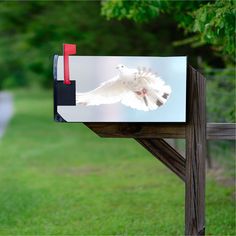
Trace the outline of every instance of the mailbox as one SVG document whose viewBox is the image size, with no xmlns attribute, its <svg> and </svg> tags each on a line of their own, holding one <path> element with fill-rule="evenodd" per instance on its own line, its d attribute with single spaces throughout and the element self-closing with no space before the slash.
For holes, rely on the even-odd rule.
<svg viewBox="0 0 236 236">
<path fill-rule="evenodd" d="M 139 122 L 183 123 L 186 122 L 186 108 L 187 60 L 186 56 L 164 57 L 132 56 L 72 56 L 69 54 L 75 54 L 75 49 L 66 50 L 64 44 L 64 55 L 54 55 L 54 116 L 56 121 L 69 122 Z"/>
</svg>

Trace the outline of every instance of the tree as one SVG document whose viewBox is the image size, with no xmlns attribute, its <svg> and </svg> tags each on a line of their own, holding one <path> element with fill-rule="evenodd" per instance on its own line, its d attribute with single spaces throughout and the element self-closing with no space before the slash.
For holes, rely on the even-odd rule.
<svg viewBox="0 0 236 236">
<path fill-rule="evenodd" d="M 135 1 L 114 0 L 112 1 L 103 1 L 102 5 L 101 12 L 108 20 L 113 19 L 122 20 L 127 19 L 135 22 L 138 24 L 143 24 L 147 22 L 156 22 L 156 24 L 160 24 L 161 15 L 172 18 L 177 24 L 181 28 L 185 31 L 186 38 L 173 43 L 177 46 L 185 44 L 190 44 L 193 48 L 200 47 L 204 45 L 211 45 L 212 51 L 224 60 L 226 69 L 221 71 L 213 71 L 210 76 L 215 79 L 208 80 L 208 97 L 207 102 L 209 114 L 208 118 L 212 121 L 222 121 L 235 122 L 235 109 L 234 105 L 235 97 L 235 75 L 233 67 L 235 60 L 235 16 L 236 14 L 235 1 L 226 1 L 222 0 L 210 1 L 178 1 L 156 0 L 149 1 L 145 0 Z M 200 65 L 205 71 L 208 77 L 210 69 L 206 62 L 209 55 L 206 53 L 205 61 Z"/>
<path fill-rule="evenodd" d="M 143 27 L 127 21 L 122 23 L 114 21 L 108 22 L 100 15 L 100 2 L 96 1 L 87 2 L 83 1 L 77 2 L 60 1 L 60 4 L 53 2 L 38 1 L 34 2 L 0 2 L 0 65 L 1 71 L 0 88 L 9 88 L 21 86 L 40 85 L 47 88 L 52 86 L 52 58 L 55 53 L 62 54 L 62 43 L 77 43 L 79 55 L 144 55 L 146 52 L 154 54 L 159 47 L 155 39 L 155 34 L 149 31 L 144 32 Z M 144 44 L 147 37 L 150 43 Z"/>
<path fill-rule="evenodd" d="M 189 47 L 182 46 L 177 48 L 172 46 L 172 40 L 179 40 L 183 38 L 183 34 L 182 30 L 177 29 L 176 24 L 172 19 L 166 18 L 162 19 L 158 25 L 154 22 L 139 24 L 126 20 L 119 21 L 113 20 L 108 21 L 100 14 L 101 4 L 99 1 L 82 1 L 76 2 L 60 1 L 60 3 L 43 1 L 13 2 L 0 2 L 0 66 L 1 70 L 0 89 L 24 86 L 39 85 L 46 88 L 51 88 L 52 82 L 52 60 L 55 53 L 62 54 L 62 43 L 76 43 L 78 46 L 78 54 L 81 55 L 144 55 L 146 56 L 180 54 L 189 52 L 188 54 L 197 55 L 203 53 L 203 49 L 198 49 L 189 51 Z M 211 54 L 208 48 L 204 48 L 204 53 L 207 52 L 209 58 Z"/>
<path fill-rule="evenodd" d="M 174 19 L 177 23 L 179 27 L 183 28 L 189 37 L 187 39 L 180 42 L 177 44 L 186 43 L 190 43 L 193 47 L 200 46 L 204 44 L 210 44 L 215 52 L 222 55 L 227 63 L 234 62 L 235 46 L 235 18 L 236 14 L 235 1 L 231 0 L 225 1 L 226 0 L 206 1 L 186 1 L 150 0 L 131 1 L 117 0 L 112 1 L 103 1 L 102 6 L 102 15 L 106 16 L 108 20 L 114 18 L 119 20 L 126 19 L 132 20 L 138 23 L 148 22 L 154 20 L 155 20 L 158 25 L 158 17 L 163 14 L 165 14 Z"/>
</svg>

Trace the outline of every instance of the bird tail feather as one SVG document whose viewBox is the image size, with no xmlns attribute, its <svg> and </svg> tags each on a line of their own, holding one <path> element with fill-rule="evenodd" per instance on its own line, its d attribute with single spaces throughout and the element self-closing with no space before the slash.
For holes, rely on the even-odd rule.
<svg viewBox="0 0 236 236">
<path fill-rule="evenodd" d="M 167 85 L 164 85 L 161 90 L 161 91 L 150 90 L 148 94 L 147 100 L 149 101 L 149 104 L 151 104 L 156 107 L 156 106 L 159 107 L 165 104 L 169 97 L 171 93 L 171 87 Z"/>
</svg>

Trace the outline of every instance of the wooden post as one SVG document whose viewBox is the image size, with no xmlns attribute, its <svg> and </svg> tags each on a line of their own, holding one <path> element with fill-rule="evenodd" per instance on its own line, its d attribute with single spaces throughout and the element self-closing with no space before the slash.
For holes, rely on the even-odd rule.
<svg viewBox="0 0 236 236">
<path fill-rule="evenodd" d="M 90 129 L 102 137 L 134 138 L 173 172 L 185 182 L 185 235 L 205 235 L 205 170 L 206 148 L 206 139 L 210 140 L 213 139 L 235 140 L 236 128 L 235 124 L 231 123 L 227 124 L 215 123 L 210 123 L 206 124 L 205 95 L 205 78 L 198 72 L 190 66 L 188 67 L 187 111 L 187 124 L 135 123 L 85 123 Z M 164 138 L 186 138 L 186 159 L 182 157 L 179 153 L 164 140 Z"/>
<path fill-rule="evenodd" d="M 205 168 L 206 146 L 206 122 L 205 99 L 205 78 L 193 68 L 189 66 L 188 69 L 188 109 L 187 107 L 188 115 L 188 121 L 186 127 L 186 152 L 185 185 L 185 235 L 205 235 Z"/>
</svg>

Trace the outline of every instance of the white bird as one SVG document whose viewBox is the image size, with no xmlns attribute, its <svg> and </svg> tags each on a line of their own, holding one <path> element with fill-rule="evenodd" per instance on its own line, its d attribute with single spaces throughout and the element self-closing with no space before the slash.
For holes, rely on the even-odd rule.
<svg viewBox="0 0 236 236">
<path fill-rule="evenodd" d="M 165 104 L 171 93 L 171 87 L 165 84 L 165 82 L 158 76 L 145 68 L 131 69 L 122 64 L 120 64 L 115 68 L 119 70 L 119 74 L 113 78 L 103 83 L 98 87 L 91 91 L 83 93 L 76 93 L 76 104 L 82 104 L 88 106 L 94 105 L 109 104 L 120 102 L 125 105 L 134 109 L 146 111 L 154 110 L 161 106 Z"/>
</svg>

